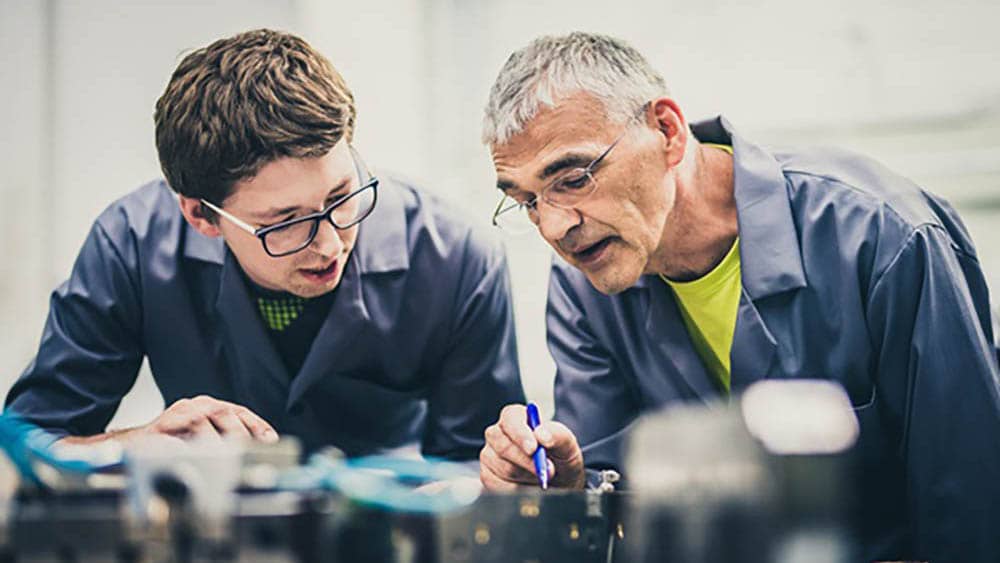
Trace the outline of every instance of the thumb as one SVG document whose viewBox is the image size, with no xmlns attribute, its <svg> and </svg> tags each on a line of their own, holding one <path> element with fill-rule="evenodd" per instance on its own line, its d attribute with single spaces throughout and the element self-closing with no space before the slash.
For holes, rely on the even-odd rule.
<svg viewBox="0 0 1000 563">
<path fill-rule="evenodd" d="M 534 432 L 537 442 L 546 448 L 548 456 L 558 461 L 572 460 L 580 455 L 580 449 L 575 435 L 564 425 L 558 422 L 548 421 L 539 425 Z"/>
</svg>

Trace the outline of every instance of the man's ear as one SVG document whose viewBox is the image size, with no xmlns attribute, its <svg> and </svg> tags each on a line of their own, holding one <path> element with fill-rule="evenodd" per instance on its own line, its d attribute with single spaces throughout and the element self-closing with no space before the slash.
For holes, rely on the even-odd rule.
<svg viewBox="0 0 1000 563">
<path fill-rule="evenodd" d="M 647 113 L 647 121 L 650 126 L 655 128 L 661 135 L 661 145 L 667 160 L 668 166 L 673 167 L 680 163 L 684 156 L 689 136 L 689 129 L 680 108 L 672 98 L 664 97 L 650 101 Z"/>
<path fill-rule="evenodd" d="M 220 237 L 221 233 L 214 219 L 210 219 L 205 212 L 212 213 L 204 207 L 199 199 L 178 195 L 180 209 L 186 221 L 200 233 L 208 237 Z"/>
</svg>

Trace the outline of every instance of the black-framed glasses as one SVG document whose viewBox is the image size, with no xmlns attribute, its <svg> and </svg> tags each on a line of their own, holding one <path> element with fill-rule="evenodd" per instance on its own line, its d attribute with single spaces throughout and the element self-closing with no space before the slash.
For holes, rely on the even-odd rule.
<svg viewBox="0 0 1000 563">
<path fill-rule="evenodd" d="M 585 167 L 572 168 L 561 173 L 548 183 L 537 195 L 526 201 L 519 201 L 504 193 L 497 205 L 492 216 L 492 224 L 506 231 L 523 232 L 534 228 L 538 220 L 538 212 L 537 207 L 539 199 L 555 207 L 566 209 L 572 209 L 583 202 L 597 190 L 598 183 L 594 176 L 595 169 L 611 152 L 626 135 L 627 130 L 620 135 L 598 156 Z"/>
<path fill-rule="evenodd" d="M 318 233 L 321 222 L 325 220 L 340 231 L 353 227 L 369 216 L 376 206 L 379 179 L 372 175 L 353 147 L 349 147 L 357 170 L 361 187 L 337 199 L 321 211 L 298 217 L 267 226 L 256 227 L 242 220 L 205 199 L 200 199 L 201 203 L 244 230 L 260 239 L 266 253 L 273 257 L 282 257 L 301 251 L 312 243 Z"/>
</svg>

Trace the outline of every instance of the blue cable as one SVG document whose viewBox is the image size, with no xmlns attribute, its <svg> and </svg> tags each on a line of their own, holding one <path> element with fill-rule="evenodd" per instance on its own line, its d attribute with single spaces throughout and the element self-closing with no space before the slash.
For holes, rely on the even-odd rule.
<svg viewBox="0 0 1000 563">
<path fill-rule="evenodd" d="M 288 472 L 279 479 L 278 489 L 295 490 L 305 490 L 318 488 L 335 491 L 358 503 L 397 512 L 424 513 L 441 513 L 460 509 L 472 503 L 479 495 L 478 487 L 463 488 L 454 484 L 440 492 L 428 493 L 417 492 L 410 482 L 424 482 L 450 480 L 462 477 L 473 478 L 476 474 L 460 464 L 434 459 L 425 460 L 403 459 L 384 456 L 371 456 L 342 460 L 335 460 L 323 455 L 313 455 L 305 466 Z"/>
<path fill-rule="evenodd" d="M 311 457 L 306 465 L 286 471 L 279 479 L 278 489 L 295 491 L 323 489 L 337 492 L 356 502 L 398 512 L 435 513 L 452 511 L 469 505 L 479 496 L 478 483 L 465 487 L 454 482 L 440 492 L 424 493 L 415 491 L 415 484 L 477 477 L 475 472 L 460 464 L 432 458 L 424 460 L 375 456 L 339 460 L 318 454 Z M 66 458 L 55 455 L 52 446 L 60 437 L 12 415 L 0 412 L 0 446 L 26 481 L 42 487 L 46 485 L 34 469 L 36 463 L 43 463 L 60 471 L 77 475 L 86 475 L 120 465 L 120 461 L 112 464 L 96 464 L 88 460 Z"/>
<path fill-rule="evenodd" d="M 36 485 L 44 485 L 42 480 L 35 471 L 33 466 L 34 462 L 41 462 L 58 470 L 81 475 L 92 473 L 98 467 L 87 461 L 75 459 L 64 459 L 53 454 L 52 446 L 60 437 L 25 421 L 14 415 L 0 412 L 0 446 L 24 479 Z"/>
<path fill-rule="evenodd" d="M 374 455 L 347 459 L 346 464 L 351 468 L 390 471 L 403 478 L 426 481 L 444 480 L 462 477 L 476 477 L 476 474 L 463 465 L 432 457 L 427 457 L 422 459 L 402 458 L 379 455 Z"/>
</svg>

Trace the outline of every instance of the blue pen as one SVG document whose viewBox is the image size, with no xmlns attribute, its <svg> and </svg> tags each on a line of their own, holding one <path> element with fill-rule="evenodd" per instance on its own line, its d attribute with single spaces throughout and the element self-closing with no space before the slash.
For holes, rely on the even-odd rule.
<svg viewBox="0 0 1000 563">
<path fill-rule="evenodd" d="M 547 456 L 545 448 L 539 445 L 536 450 L 532 455 L 537 476 L 542 489 L 547 489 L 548 485 Z M 540 424 L 540 418 L 538 408 L 534 403 L 527 403 L 527 420 L 529 427 L 533 430 L 537 428 Z"/>
</svg>

